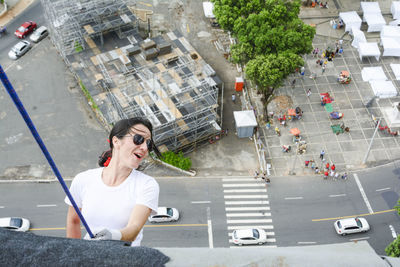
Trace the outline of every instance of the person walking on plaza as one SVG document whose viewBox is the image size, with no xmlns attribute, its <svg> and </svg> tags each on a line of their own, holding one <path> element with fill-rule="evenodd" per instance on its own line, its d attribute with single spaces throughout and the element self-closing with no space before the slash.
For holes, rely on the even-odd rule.
<svg viewBox="0 0 400 267">
<path fill-rule="evenodd" d="M 236 97 L 236 95 L 234 94 L 232 94 L 232 102 L 235 103 Z"/>
<path fill-rule="evenodd" d="M 312 93 L 311 90 L 311 88 L 309 88 L 306 93 L 307 97 L 310 97 Z"/>
<path fill-rule="evenodd" d="M 328 161 L 325 166 L 325 167 L 327 170 L 328 172 L 330 168 L 330 165 Z"/>
<path fill-rule="evenodd" d="M 320 158 L 323 162 L 324 159 L 325 151 L 322 149 L 320 153 Z"/>
<path fill-rule="evenodd" d="M 254 172 L 254 179 L 257 179 L 259 177 L 259 173 L 256 169 Z"/>
<path fill-rule="evenodd" d="M 307 160 L 305 162 L 305 167 L 308 168 L 310 162 L 311 161 Z"/>
<path fill-rule="evenodd" d="M 311 160 L 311 169 L 314 170 L 316 166 L 315 167 L 315 163 L 314 160 Z"/>
<path fill-rule="evenodd" d="M 346 180 L 348 177 L 347 173 L 345 172 L 342 176 L 341 178 L 344 180 Z"/>
<path fill-rule="evenodd" d="M 324 179 L 327 179 L 329 174 L 328 171 L 324 171 Z"/>
<path fill-rule="evenodd" d="M 326 67 L 325 63 L 322 67 L 322 74 L 324 74 Z"/>
<path fill-rule="evenodd" d="M 336 166 L 335 168 L 335 164 L 332 163 L 331 168 L 332 171 L 335 171 Z"/>
</svg>

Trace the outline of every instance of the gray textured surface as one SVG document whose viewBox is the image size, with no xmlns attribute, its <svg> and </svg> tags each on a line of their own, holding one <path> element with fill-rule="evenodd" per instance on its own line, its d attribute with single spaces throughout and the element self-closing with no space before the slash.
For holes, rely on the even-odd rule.
<svg viewBox="0 0 400 267">
<path fill-rule="evenodd" d="M 0 265 L 3 266 L 163 266 L 170 259 L 162 253 L 155 249 L 144 247 L 132 247 L 124 245 L 124 242 L 114 241 L 91 241 L 72 239 L 48 237 L 39 236 L 29 233 L 13 232 L 6 230 L 0 228 Z"/>
</svg>

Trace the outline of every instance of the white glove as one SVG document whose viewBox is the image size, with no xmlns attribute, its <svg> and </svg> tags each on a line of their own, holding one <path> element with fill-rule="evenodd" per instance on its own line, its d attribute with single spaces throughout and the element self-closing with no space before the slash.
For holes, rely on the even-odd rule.
<svg viewBox="0 0 400 267">
<path fill-rule="evenodd" d="M 84 239 L 89 240 L 121 240 L 122 235 L 120 231 L 115 229 L 105 229 L 105 228 L 99 231 L 93 231 L 94 238 L 90 238 L 89 234 L 87 233 L 84 238 Z"/>
</svg>

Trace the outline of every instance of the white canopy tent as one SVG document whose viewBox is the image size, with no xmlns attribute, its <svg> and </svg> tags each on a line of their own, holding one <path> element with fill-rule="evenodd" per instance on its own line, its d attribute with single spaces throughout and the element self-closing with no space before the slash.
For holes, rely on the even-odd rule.
<svg viewBox="0 0 400 267">
<path fill-rule="evenodd" d="M 381 43 L 383 46 L 384 50 L 382 56 L 389 56 L 400 57 L 400 44 L 396 39 L 390 38 L 383 38 L 381 39 Z"/>
<path fill-rule="evenodd" d="M 382 80 L 386 81 L 387 79 L 388 81 L 387 77 L 384 72 L 382 67 L 364 67 L 361 72 L 362 77 L 363 81 Z"/>
<path fill-rule="evenodd" d="M 256 117 L 255 116 L 254 111 L 250 110 L 245 110 L 243 111 L 234 111 L 234 116 L 237 134 L 239 138 L 250 137 L 253 135 L 254 131 L 254 127 L 258 126 L 257 125 Z"/>
<path fill-rule="evenodd" d="M 214 4 L 211 2 L 203 2 L 203 6 L 204 14 L 206 18 L 211 18 L 211 19 L 215 18 L 215 15 L 213 13 Z"/>
<path fill-rule="evenodd" d="M 380 34 L 381 39 L 385 38 L 389 38 L 396 39 L 399 43 L 400 41 L 400 27 L 396 26 L 384 25 Z M 381 43 L 382 45 L 382 42 Z"/>
<path fill-rule="evenodd" d="M 363 32 L 355 27 L 352 27 L 353 41 L 351 45 L 356 48 L 358 48 L 359 44 L 360 43 L 365 42 L 363 43 L 367 42 L 366 38 Z"/>
<path fill-rule="evenodd" d="M 349 11 L 351 12 L 340 12 L 339 14 L 339 18 L 344 22 L 345 26 L 345 31 L 351 33 L 352 26 L 353 27 L 357 27 L 355 28 L 360 29 L 362 21 L 358 14 L 354 11 Z"/>
<path fill-rule="evenodd" d="M 392 1 L 391 8 L 391 12 L 394 20 L 395 19 L 400 19 L 400 1 Z"/>
<path fill-rule="evenodd" d="M 363 22 L 366 22 L 365 14 L 381 14 L 381 10 L 378 2 L 360 2 L 362 11 L 363 13 Z"/>
<path fill-rule="evenodd" d="M 360 61 L 364 57 L 374 56 L 378 61 L 380 57 L 380 51 L 377 43 L 373 42 L 368 42 L 364 43 L 359 43 L 358 52 L 359 50 Z"/>
<path fill-rule="evenodd" d="M 400 80 L 400 64 L 392 64 L 394 63 L 390 64 L 391 67 L 394 74 L 396 78 L 396 80 Z"/>
<path fill-rule="evenodd" d="M 397 91 L 395 87 L 391 81 L 373 80 L 369 82 L 373 91 L 375 95 L 376 96 L 380 98 L 388 98 L 397 96 Z"/>
<path fill-rule="evenodd" d="M 377 32 L 381 31 L 383 26 L 386 25 L 386 22 L 381 13 L 367 13 L 363 15 L 368 25 L 368 29 L 367 32 Z"/>
</svg>

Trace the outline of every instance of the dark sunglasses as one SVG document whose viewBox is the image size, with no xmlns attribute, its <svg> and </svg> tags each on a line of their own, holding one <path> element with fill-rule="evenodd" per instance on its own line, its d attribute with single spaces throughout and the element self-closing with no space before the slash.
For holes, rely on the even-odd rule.
<svg viewBox="0 0 400 267">
<path fill-rule="evenodd" d="M 134 144 L 139 146 L 140 145 L 144 143 L 145 139 L 142 135 L 138 134 L 134 134 L 136 135 L 131 136 L 133 135 L 126 135 L 129 136 L 133 137 L 133 142 Z M 152 151 L 153 146 L 152 145 L 152 141 L 153 140 L 150 139 L 146 140 L 146 142 L 147 148 L 149 152 Z"/>
</svg>

